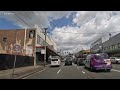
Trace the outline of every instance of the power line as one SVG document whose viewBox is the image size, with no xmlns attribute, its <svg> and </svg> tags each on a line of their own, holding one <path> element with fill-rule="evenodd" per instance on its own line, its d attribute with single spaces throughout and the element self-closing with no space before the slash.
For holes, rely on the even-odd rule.
<svg viewBox="0 0 120 90">
<path fill-rule="evenodd" d="M 116 33 L 120 33 L 120 31 L 118 32 L 109 32 L 97 33 L 79 33 L 67 32 L 55 31 L 54 32 L 66 33 L 79 34 L 107 34 Z"/>
<path fill-rule="evenodd" d="M 25 23 L 24 24 L 28 25 L 26 26 L 32 27 L 27 23 L 15 13 L 13 11 L 14 15 L 16 15 L 17 18 L 21 20 L 23 20 L 21 21 Z M 11 10 L 11 12 L 12 12 L 12 11 Z"/>
</svg>

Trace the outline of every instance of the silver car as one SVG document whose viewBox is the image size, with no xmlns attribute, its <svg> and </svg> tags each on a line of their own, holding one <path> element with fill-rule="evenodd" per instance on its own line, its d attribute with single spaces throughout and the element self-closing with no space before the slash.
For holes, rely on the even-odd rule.
<svg viewBox="0 0 120 90">
<path fill-rule="evenodd" d="M 114 63 L 120 63 L 120 57 L 110 57 L 111 62 Z"/>
</svg>

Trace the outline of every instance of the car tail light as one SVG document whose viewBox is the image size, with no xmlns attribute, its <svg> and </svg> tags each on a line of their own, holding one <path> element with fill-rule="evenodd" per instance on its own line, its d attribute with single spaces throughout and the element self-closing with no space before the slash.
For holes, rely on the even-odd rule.
<svg viewBox="0 0 120 90">
<path fill-rule="evenodd" d="M 111 60 L 109 59 L 107 60 L 106 61 L 106 62 L 110 62 L 111 64 Z"/>
</svg>

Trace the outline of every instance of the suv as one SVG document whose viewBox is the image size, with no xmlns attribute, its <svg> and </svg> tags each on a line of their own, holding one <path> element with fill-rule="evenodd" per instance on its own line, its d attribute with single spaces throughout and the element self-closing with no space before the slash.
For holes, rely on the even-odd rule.
<svg viewBox="0 0 120 90">
<path fill-rule="evenodd" d="M 61 61 L 59 60 L 61 59 L 56 58 L 52 58 L 51 61 L 51 66 L 60 66 Z"/>
<path fill-rule="evenodd" d="M 71 58 L 67 58 L 65 61 L 65 65 L 72 65 L 72 59 Z"/>
</svg>

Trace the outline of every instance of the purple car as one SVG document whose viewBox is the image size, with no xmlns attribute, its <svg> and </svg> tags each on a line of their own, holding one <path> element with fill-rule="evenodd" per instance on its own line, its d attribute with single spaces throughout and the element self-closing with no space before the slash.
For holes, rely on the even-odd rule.
<svg viewBox="0 0 120 90">
<path fill-rule="evenodd" d="M 103 57 L 101 54 L 91 54 L 89 55 L 88 55 L 84 63 L 85 67 L 86 69 L 86 67 L 91 69 L 92 71 L 95 70 L 105 70 L 110 71 L 112 69 L 112 65 L 110 59 L 104 58 Z"/>
</svg>

